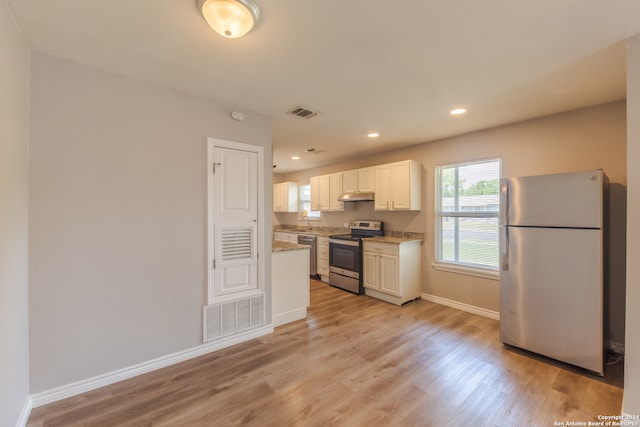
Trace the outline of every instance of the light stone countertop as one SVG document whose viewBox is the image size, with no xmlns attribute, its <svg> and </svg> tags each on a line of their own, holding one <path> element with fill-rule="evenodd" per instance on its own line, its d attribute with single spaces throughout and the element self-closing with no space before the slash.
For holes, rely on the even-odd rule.
<svg viewBox="0 0 640 427">
<path fill-rule="evenodd" d="M 394 244 L 399 244 L 412 242 L 416 242 L 416 243 L 424 241 L 423 237 L 411 236 L 398 236 L 384 235 L 386 236 L 374 237 L 370 237 L 365 240 L 365 242 L 372 242 Z"/>
<path fill-rule="evenodd" d="M 310 227 L 300 226 L 285 226 L 279 225 L 274 227 L 273 232 L 286 232 L 300 234 L 307 234 L 327 237 L 332 235 L 343 234 L 347 234 L 351 232 L 348 228 L 332 227 L 318 227 L 314 226 Z"/>
<path fill-rule="evenodd" d="M 306 250 L 310 249 L 310 246 L 301 244 L 286 242 L 273 240 L 272 243 L 272 252 L 294 251 L 299 250 Z"/>
<path fill-rule="evenodd" d="M 311 227 L 279 225 L 274 227 L 274 232 L 286 232 L 300 234 L 311 234 L 319 236 L 327 236 L 342 234 L 349 234 L 350 232 L 349 228 L 329 227 Z M 420 242 L 424 241 L 424 233 L 408 232 L 386 231 L 385 236 L 379 237 L 371 237 L 367 238 L 367 241 L 383 243 L 398 244 L 412 242 Z"/>
<path fill-rule="evenodd" d="M 388 231 L 390 232 L 385 232 L 385 236 L 379 237 L 371 237 L 366 239 L 366 241 L 383 243 L 398 244 L 413 242 L 422 242 L 424 239 L 424 233 L 408 232 L 404 232 Z"/>
</svg>

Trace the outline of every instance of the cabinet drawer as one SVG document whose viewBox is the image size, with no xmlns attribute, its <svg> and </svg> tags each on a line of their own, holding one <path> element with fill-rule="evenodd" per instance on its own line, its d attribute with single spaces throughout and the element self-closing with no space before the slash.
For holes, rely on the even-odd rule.
<svg viewBox="0 0 640 427">
<path fill-rule="evenodd" d="M 323 246 L 325 245 L 321 246 L 318 246 L 317 250 L 318 258 L 328 259 L 329 257 L 329 250 L 328 246 Z"/>
<path fill-rule="evenodd" d="M 374 253 L 382 254 L 399 255 L 399 246 L 395 244 L 368 242 L 365 241 L 363 245 L 363 251 L 373 252 Z"/>
<path fill-rule="evenodd" d="M 284 232 L 275 232 L 274 235 L 274 240 L 283 241 L 293 243 L 297 243 L 297 237 L 298 235 L 294 233 Z"/>
<path fill-rule="evenodd" d="M 274 240 L 281 241 L 287 241 L 288 239 L 287 233 L 277 232 L 275 232 L 274 235 Z"/>
</svg>

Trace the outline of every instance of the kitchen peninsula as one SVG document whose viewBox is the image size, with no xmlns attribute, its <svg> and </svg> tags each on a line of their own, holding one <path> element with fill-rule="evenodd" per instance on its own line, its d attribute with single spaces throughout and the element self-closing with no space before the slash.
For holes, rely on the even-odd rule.
<svg viewBox="0 0 640 427">
<path fill-rule="evenodd" d="M 310 301 L 309 264 L 309 246 L 274 240 L 272 258 L 272 317 L 274 327 L 305 318 Z"/>
<path fill-rule="evenodd" d="M 421 292 L 422 278 L 420 259 L 424 234 L 416 232 L 402 232 L 386 230 L 383 235 L 367 237 L 362 245 L 361 266 L 362 287 L 360 293 L 397 305 L 402 305 L 420 297 Z M 318 237 L 319 247 L 317 254 L 318 272 L 322 281 L 331 282 L 323 273 L 328 276 L 330 247 L 328 246 L 323 254 L 321 239 L 328 240 L 330 235 L 342 234 L 350 229 L 344 228 L 322 227 L 305 227 L 286 225 L 276 225 L 274 229 L 274 243 L 296 242 L 298 234 L 313 234 Z M 332 285 L 340 287 L 337 282 Z"/>
</svg>

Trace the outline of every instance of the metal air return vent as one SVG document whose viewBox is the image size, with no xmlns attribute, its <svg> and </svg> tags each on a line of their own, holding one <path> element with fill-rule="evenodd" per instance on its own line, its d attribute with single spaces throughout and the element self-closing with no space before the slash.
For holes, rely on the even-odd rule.
<svg viewBox="0 0 640 427">
<path fill-rule="evenodd" d="M 294 115 L 294 116 L 305 119 L 309 119 L 318 115 L 318 113 L 310 110 L 303 107 L 298 106 L 288 112 L 288 114 Z"/>
<path fill-rule="evenodd" d="M 218 304 L 209 305 L 204 307 L 204 319 L 203 341 L 207 342 L 263 326 L 265 324 L 264 315 L 264 299 L 262 295 L 257 295 L 251 297 L 243 298 Z"/>
</svg>

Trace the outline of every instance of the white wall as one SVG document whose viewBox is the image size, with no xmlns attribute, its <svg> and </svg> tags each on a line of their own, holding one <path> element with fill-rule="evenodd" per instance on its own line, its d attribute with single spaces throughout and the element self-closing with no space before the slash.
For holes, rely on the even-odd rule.
<svg viewBox="0 0 640 427">
<path fill-rule="evenodd" d="M 141 82 L 36 52 L 32 56 L 31 101 L 31 147 L 29 196 L 31 393 L 37 393 L 200 345 L 202 340 L 202 308 L 206 301 L 207 246 L 206 165 L 208 136 L 265 146 L 265 205 L 271 207 L 271 126 L 269 117 L 245 111 L 246 119 L 241 123 L 230 118 L 231 109 L 215 102 Z M 263 237 L 271 243 L 271 221 L 268 217 Z M 271 278 L 270 252 L 264 256 L 267 278 Z"/>
<path fill-rule="evenodd" d="M 15 426 L 29 393 L 28 308 L 28 205 L 27 188 L 28 166 L 28 98 L 29 54 L 27 45 L 7 6 L 3 0 L 0 4 L 0 93 L 0 344 L 0 426 Z"/>
<path fill-rule="evenodd" d="M 627 149 L 628 174 L 627 249 L 626 335 L 625 368 L 623 407 L 623 412 L 629 414 L 640 415 L 640 336 L 638 332 L 640 328 L 640 265 L 638 261 L 640 257 L 640 168 L 640 113 L 640 34 L 629 40 L 628 46 L 627 65 Z"/>
<path fill-rule="evenodd" d="M 611 258 L 609 307 L 612 337 L 617 342 L 622 343 L 624 339 L 625 269 L 626 153 L 626 110 L 624 100 L 606 104 L 494 128 L 380 154 L 370 157 L 286 175 L 278 175 L 275 180 L 308 183 L 311 176 L 408 159 L 418 159 L 423 167 L 423 208 L 421 212 L 374 212 L 372 202 L 345 203 L 345 212 L 322 213 L 322 220 L 315 224 L 322 226 L 342 226 L 344 222 L 354 219 L 383 220 L 388 230 L 423 232 L 425 236 L 423 247 L 423 292 L 489 310 L 499 311 L 499 281 L 434 270 L 431 266 L 434 261 L 435 245 L 434 238 L 434 169 L 438 165 L 485 158 L 502 157 L 503 176 L 510 177 L 603 168 L 610 178 L 611 203 L 610 208 L 611 225 L 610 242 Z M 285 224 L 296 224 L 296 213 L 276 213 L 274 222 Z"/>
</svg>

